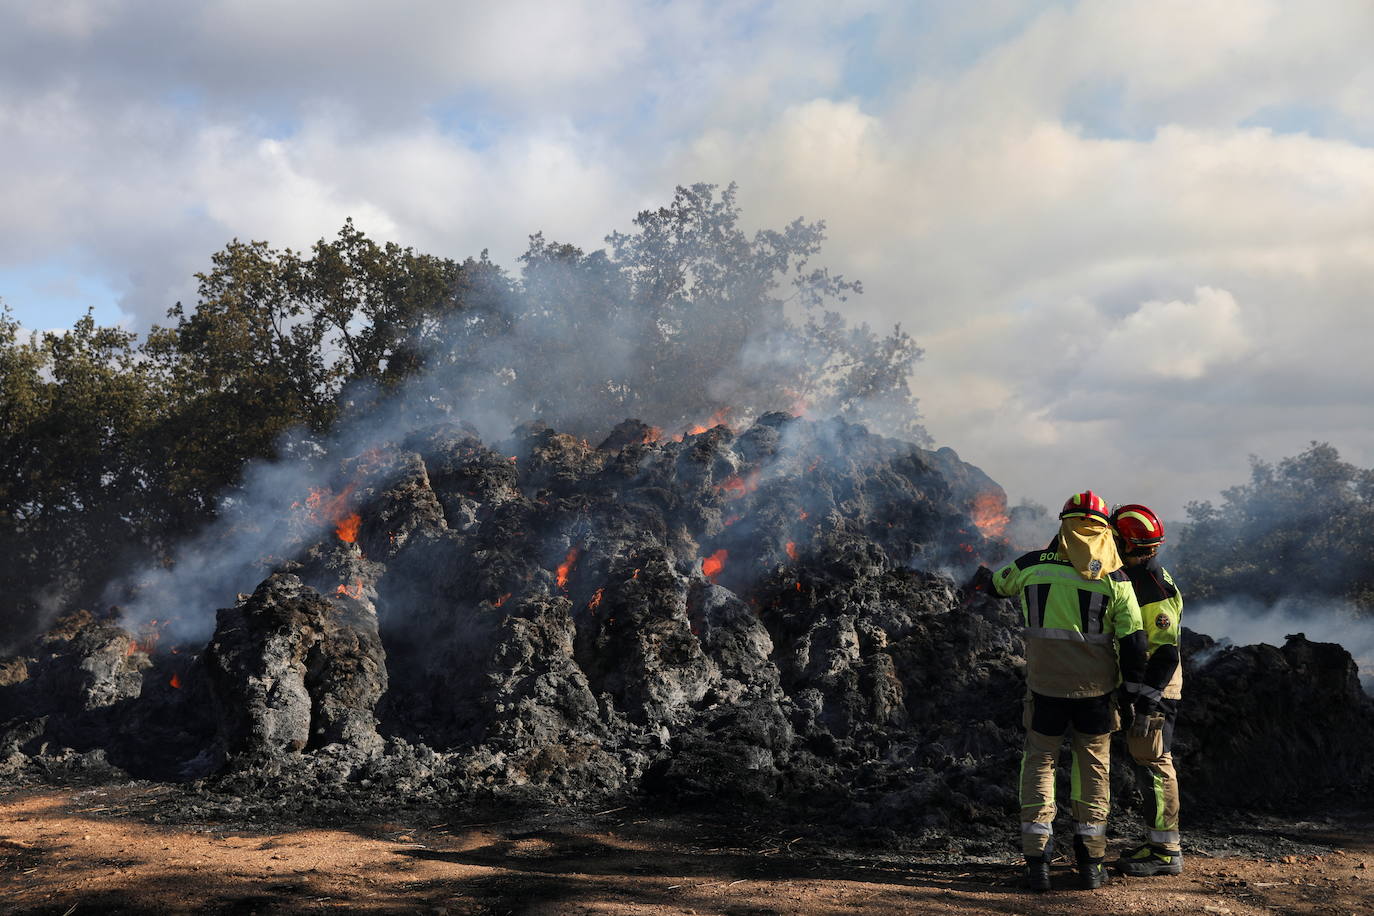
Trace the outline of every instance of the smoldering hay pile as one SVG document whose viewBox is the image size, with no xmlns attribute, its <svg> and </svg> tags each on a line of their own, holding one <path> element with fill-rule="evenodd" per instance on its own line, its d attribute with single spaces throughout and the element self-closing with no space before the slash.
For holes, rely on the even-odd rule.
<svg viewBox="0 0 1374 916">
<path fill-rule="evenodd" d="M 962 591 L 950 576 L 1009 553 L 994 536 L 1006 499 L 994 482 L 947 450 L 931 452 L 842 423 L 768 414 L 738 434 L 722 424 L 675 440 L 628 420 L 597 446 L 535 424 L 494 449 L 461 424 L 434 427 L 342 462 L 335 485 L 300 500 L 287 523 L 300 529 L 292 556 L 263 558 L 263 577 L 216 614 L 213 635 L 205 643 L 169 645 L 156 626 L 82 612 L 68 616 L 21 655 L 0 662 L 0 776 L 11 781 L 62 774 L 170 780 L 237 797 L 288 794 L 320 801 L 358 797 L 409 801 L 480 796 L 551 802 L 621 796 L 725 803 L 795 801 L 810 812 L 899 829 L 1004 827 L 1015 806 L 1022 687 L 1018 616 L 1011 602 Z M 1189 803 L 1244 806 L 1368 790 L 1374 761 L 1374 703 L 1361 690 L 1348 652 L 1296 636 L 1283 647 L 1221 648 L 1190 634 L 1188 715 L 1175 743 Z M 1126 766 L 1117 766 L 1118 801 L 1131 803 Z"/>
</svg>

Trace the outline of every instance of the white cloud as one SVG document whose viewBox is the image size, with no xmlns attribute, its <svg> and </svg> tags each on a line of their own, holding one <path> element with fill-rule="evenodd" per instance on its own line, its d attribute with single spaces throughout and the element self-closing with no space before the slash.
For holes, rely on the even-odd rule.
<svg viewBox="0 0 1374 916">
<path fill-rule="evenodd" d="M 533 230 L 588 247 L 684 182 L 737 180 L 747 221 L 772 227 L 800 215 L 829 223 L 825 263 L 865 283 L 858 314 L 880 326 L 899 321 L 928 352 L 914 382 L 931 431 L 1020 495 L 1051 504 L 1093 482 L 1172 508 L 1245 478 L 1248 453 L 1277 458 L 1321 438 L 1358 463 L 1374 465 L 1374 380 L 1362 369 L 1374 326 L 1368 291 L 1374 287 L 1374 58 L 1363 48 L 1374 28 L 1374 6 L 1358 0 L 1290 4 L 1249 0 L 1106 0 L 1072 3 L 732 3 L 617 0 L 501 4 L 409 2 L 380 9 L 362 2 L 34 4 L 0 1 L 0 170 L 25 177 L 0 188 L 0 267 L 66 257 L 124 294 L 125 308 L 146 324 L 193 290 L 191 275 L 233 236 L 300 247 L 333 233 L 348 215 L 367 233 L 458 258 L 487 247 L 508 266 Z M 1117 353 L 1163 352 L 1168 359 L 1118 365 Z"/>
<path fill-rule="evenodd" d="M 1244 328 L 1240 307 L 1230 292 L 1201 286 L 1195 292 L 1195 300 L 1147 301 L 1137 310 L 1112 326 L 1106 335 L 1096 368 L 1126 381 L 1141 381 L 1153 378 L 1193 380 L 1200 378 L 1213 366 L 1234 361 L 1251 351 L 1251 342 Z"/>
</svg>

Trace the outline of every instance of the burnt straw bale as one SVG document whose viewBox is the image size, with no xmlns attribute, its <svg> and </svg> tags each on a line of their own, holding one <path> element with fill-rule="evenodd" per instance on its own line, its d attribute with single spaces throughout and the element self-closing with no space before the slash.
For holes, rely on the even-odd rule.
<svg viewBox="0 0 1374 916">
<path fill-rule="evenodd" d="M 629 419 L 597 445 L 533 423 L 492 444 L 461 423 L 436 426 L 338 461 L 326 469 L 329 497 L 273 523 L 300 536 L 265 578 L 251 570 L 224 608 L 176 608 L 201 626 L 199 640 L 157 641 L 158 623 L 73 613 L 16 657 L 0 660 L 0 778 L 15 780 L 67 770 L 191 782 L 207 791 L 406 801 L 484 795 L 550 803 L 635 795 L 663 805 L 793 802 L 820 817 L 906 831 L 1004 831 L 1015 815 L 1024 684 L 1019 615 L 1011 602 L 956 587 L 977 565 L 1007 558 L 1005 493 L 947 448 L 933 453 L 850 424 L 767 414 L 740 432 L 723 425 L 676 437 Z M 1288 804 L 1369 791 L 1374 784 L 1374 708 L 1345 649 L 1292 636 L 1284 646 L 1222 647 L 1189 633 L 1186 708 L 1175 742 L 1189 806 Z M 1127 766 L 1117 766 L 1116 797 L 1123 808 L 1133 802 Z"/>
</svg>

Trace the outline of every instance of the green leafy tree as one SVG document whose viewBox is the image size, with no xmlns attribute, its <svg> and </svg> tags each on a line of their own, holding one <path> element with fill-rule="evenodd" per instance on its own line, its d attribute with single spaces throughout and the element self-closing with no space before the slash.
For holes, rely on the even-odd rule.
<svg viewBox="0 0 1374 916">
<path fill-rule="evenodd" d="M 744 414 L 799 408 L 878 424 L 885 431 L 924 441 L 908 379 L 921 352 L 899 327 L 881 337 L 865 325 L 850 327 L 839 311 L 862 285 L 809 265 L 824 241 L 824 223 L 796 220 L 783 229 L 744 232 L 734 185 L 679 187 L 670 205 L 638 214 L 632 232 L 607 236 L 608 251 L 587 252 L 532 236 L 513 305 L 512 344 L 503 367 L 518 401 L 549 422 L 586 434 L 598 433 L 628 415 L 673 429 L 698 423 L 727 409 Z"/>
<path fill-rule="evenodd" d="M 1314 442 L 1300 454 L 1271 464 L 1252 457 L 1250 482 L 1223 491 L 1221 505 L 1198 501 L 1187 505 L 1189 521 L 1180 534 L 1178 545 L 1178 573 L 1189 582 L 1190 595 L 1198 599 L 1245 595 L 1268 603 L 1287 596 L 1343 598 L 1374 612 L 1374 473 L 1341 460 L 1338 451 L 1327 443 Z"/>
<path fill-rule="evenodd" d="M 144 435 L 164 403 L 145 361 L 139 357 L 135 335 L 116 328 L 98 328 L 89 313 L 67 333 L 48 333 L 20 341 L 17 324 L 7 312 L 0 321 L 0 512 L 0 593 L 5 603 L 0 639 L 7 643 L 60 606 L 94 601 L 101 583 L 167 526 L 150 474 Z"/>
</svg>

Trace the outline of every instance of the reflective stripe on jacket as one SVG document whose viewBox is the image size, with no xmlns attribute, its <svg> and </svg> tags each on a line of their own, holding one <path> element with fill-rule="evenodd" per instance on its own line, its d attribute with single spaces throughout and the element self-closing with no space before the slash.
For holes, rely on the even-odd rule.
<svg viewBox="0 0 1374 916">
<path fill-rule="evenodd" d="M 1124 569 L 1097 580 L 1087 580 L 1078 574 L 1064 554 L 1057 550 L 1031 551 L 999 570 L 994 577 L 994 589 L 1004 597 L 1020 597 L 1025 639 L 1028 688 L 1039 694 L 1068 698 L 1098 696 L 1113 691 L 1121 681 L 1115 642 L 1142 629 L 1140 608 Z"/>
</svg>

